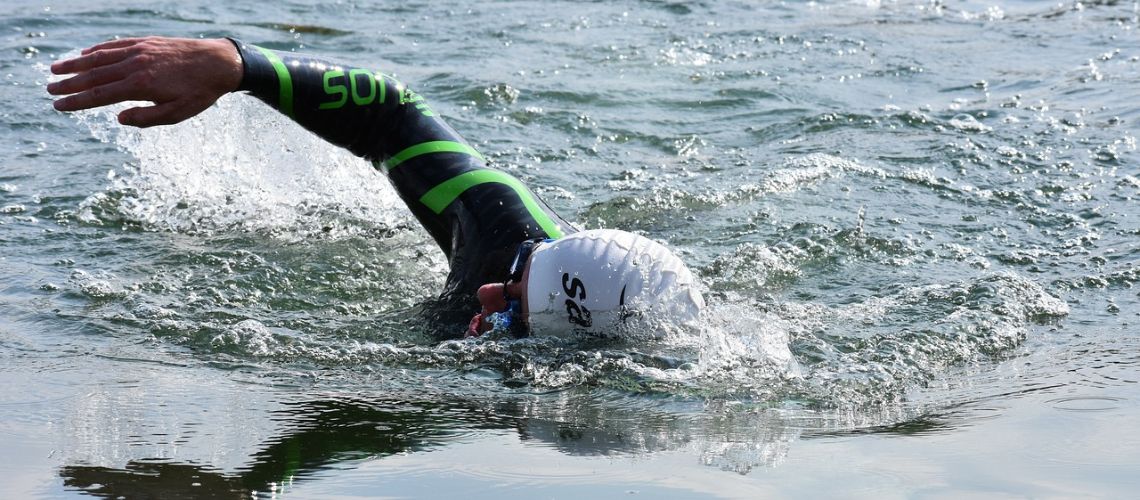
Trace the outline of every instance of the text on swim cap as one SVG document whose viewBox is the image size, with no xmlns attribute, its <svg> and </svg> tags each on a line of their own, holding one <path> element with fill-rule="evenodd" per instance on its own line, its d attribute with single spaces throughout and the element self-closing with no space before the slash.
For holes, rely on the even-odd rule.
<svg viewBox="0 0 1140 500">
<path fill-rule="evenodd" d="M 592 323 L 590 311 L 585 307 L 578 304 L 575 300 L 584 300 L 586 297 L 586 289 L 584 284 L 580 279 L 576 277 L 571 280 L 569 273 L 564 273 L 562 279 L 563 289 L 569 298 L 565 300 L 566 309 L 568 314 L 568 321 L 582 327 L 590 327 Z"/>
</svg>

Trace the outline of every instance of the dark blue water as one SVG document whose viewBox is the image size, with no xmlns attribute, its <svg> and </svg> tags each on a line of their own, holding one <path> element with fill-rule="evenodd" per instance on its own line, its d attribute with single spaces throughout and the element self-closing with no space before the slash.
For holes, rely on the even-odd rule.
<svg viewBox="0 0 1140 500">
<path fill-rule="evenodd" d="M 720 2 L 492 3 L 180 2 L 108 1 L 96 5 L 72 2 L 0 7 L 0 268 L 0 433 L 4 497 L 212 498 L 499 497 L 805 498 L 1132 497 L 1140 450 L 1140 316 L 1140 175 L 1136 139 L 1140 117 L 1140 6 L 1135 2 Z M 556 210 L 585 227 L 631 229 L 668 244 L 700 275 L 709 306 L 700 329 L 651 328 L 608 342 L 488 339 L 437 343 L 440 325 L 424 324 L 413 308 L 436 294 L 447 271 L 442 255 L 371 166 L 321 142 L 253 99 L 233 94 L 190 123 L 141 131 L 117 126 L 112 109 L 68 115 L 54 112 L 44 88 L 50 62 L 103 39 L 146 34 L 234 37 L 279 50 L 296 50 L 385 71 L 412 85 L 486 156 L 532 186 Z"/>
</svg>

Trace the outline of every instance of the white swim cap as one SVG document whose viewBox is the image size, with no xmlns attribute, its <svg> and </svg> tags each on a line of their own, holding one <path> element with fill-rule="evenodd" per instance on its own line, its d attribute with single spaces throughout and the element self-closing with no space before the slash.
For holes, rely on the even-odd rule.
<svg viewBox="0 0 1140 500">
<path fill-rule="evenodd" d="M 624 231 L 605 229 L 577 232 L 538 246 L 531 256 L 527 285 L 528 325 L 533 335 L 578 335 L 607 336 L 629 316 L 638 313 L 652 314 L 652 318 L 679 324 L 695 320 L 705 303 L 696 286 L 696 280 L 682 261 L 664 246 L 650 239 Z"/>
</svg>

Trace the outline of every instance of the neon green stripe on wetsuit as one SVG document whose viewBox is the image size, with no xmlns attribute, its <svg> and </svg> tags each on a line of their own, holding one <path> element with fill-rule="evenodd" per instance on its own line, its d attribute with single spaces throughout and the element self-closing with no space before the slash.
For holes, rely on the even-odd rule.
<svg viewBox="0 0 1140 500">
<path fill-rule="evenodd" d="M 385 74 L 359 68 L 352 68 L 296 54 L 275 52 L 234 41 L 243 59 L 244 75 L 240 90 L 247 91 L 286 114 L 308 130 L 367 159 L 383 170 L 405 203 L 449 258 L 451 269 L 447 284 L 449 293 L 472 296 L 477 286 L 503 280 L 519 242 L 536 237 L 558 237 L 576 230 L 554 212 L 513 176 L 487 166 L 484 158 L 434 112 L 422 97 Z"/>
</svg>

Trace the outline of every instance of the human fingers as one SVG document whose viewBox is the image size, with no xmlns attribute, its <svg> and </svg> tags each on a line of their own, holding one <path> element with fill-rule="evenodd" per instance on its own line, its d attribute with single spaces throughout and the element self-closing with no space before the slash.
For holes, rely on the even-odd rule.
<svg viewBox="0 0 1140 500">
<path fill-rule="evenodd" d="M 73 94 L 118 80 L 122 79 L 127 75 L 122 64 L 115 64 L 110 66 L 98 67 L 78 74 L 70 78 L 48 84 L 47 91 L 53 95 L 62 95 Z"/>
<path fill-rule="evenodd" d="M 130 47 L 121 47 L 104 50 L 101 50 L 85 54 L 78 57 L 57 62 L 52 64 L 51 68 L 52 74 L 74 74 L 89 70 L 93 68 L 117 63 L 125 59 L 131 55 L 132 51 Z"/>
<path fill-rule="evenodd" d="M 75 111 L 103 106 L 130 100 L 147 100 L 146 96 L 142 95 L 132 86 L 128 84 L 123 79 L 108 84 L 97 86 L 55 101 L 53 105 L 56 110 L 63 111 Z"/>
<path fill-rule="evenodd" d="M 155 105 L 130 108 L 119 113 L 118 118 L 120 124 L 143 128 L 160 125 L 169 125 L 181 122 L 202 112 L 206 108 L 195 104 L 176 100 L 160 103 Z"/>
</svg>

